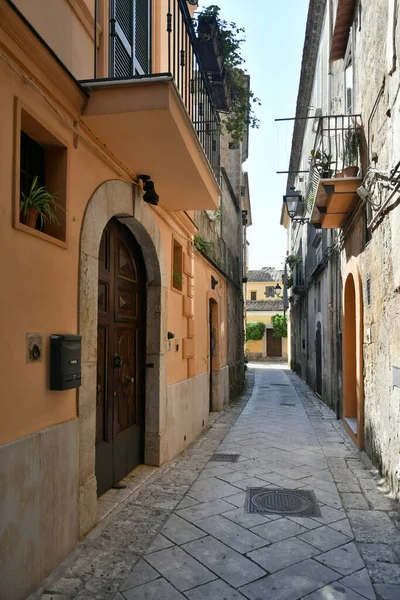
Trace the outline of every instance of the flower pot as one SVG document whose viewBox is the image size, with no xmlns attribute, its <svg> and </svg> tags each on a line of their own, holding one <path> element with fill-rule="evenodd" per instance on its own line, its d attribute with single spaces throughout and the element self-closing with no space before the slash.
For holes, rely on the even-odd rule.
<svg viewBox="0 0 400 600">
<path fill-rule="evenodd" d="M 333 171 L 331 170 L 324 170 L 323 172 L 322 170 L 321 177 L 323 179 L 328 179 L 332 178 Z"/>
<path fill-rule="evenodd" d="M 345 168 L 344 167 L 343 173 L 344 177 L 357 177 L 359 169 L 357 166 L 350 166 Z"/>
<path fill-rule="evenodd" d="M 343 176 L 343 172 L 339 171 L 341 172 L 337 172 L 335 175 L 335 178 L 342 178 Z"/>
<path fill-rule="evenodd" d="M 216 17 L 205 16 L 198 19 L 197 38 L 197 51 L 201 65 L 206 72 L 212 72 L 219 73 L 222 68 L 223 59 L 221 53 L 219 38 L 219 32 L 217 26 Z"/>
<path fill-rule="evenodd" d="M 20 217 L 21 222 L 29 227 L 35 228 L 36 226 L 39 213 L 38 209 L 34 208 L 31 208 L 26 215 L 22 213 L 21 214 L 21 219 Z"/>
</svg>

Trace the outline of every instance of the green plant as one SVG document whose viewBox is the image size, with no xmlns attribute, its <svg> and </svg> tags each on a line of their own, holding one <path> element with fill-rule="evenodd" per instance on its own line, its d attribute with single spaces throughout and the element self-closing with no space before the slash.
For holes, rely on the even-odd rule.
<svg viewBox="0 0 400 600">
<path fill-rule="evenodd" d="M 174 285 L 175 287 L 179 288 L 183 287 L 182 286 L 183 277 L 182 274 L 175 270 L 175 269 L 173 266 L 172 273 Z"/>
<path fill-rule="evenodd" d="M 292 268 L 297 264 L 298 264 L 302 263 L 302 259 L 301 257 L 297 255 L 292 254 L 287 256 L 285 262 L 289 265 L 290 269 L 294 269 Z"/>
<path fill-rule="evenodd" d="M 254 104 L 261 106 L 260 99 L 256 97 L 249 87 L 249 79 L 242 67 L 244 60 L 240 53 L 241 45 L 245 40 L 243 36 L 245 29 L 237 26 L 233 21 L 229 23 L 220 17 L 220 7 L 216 5 L 210 5 L 199 14 L 198 19 L 205 24 L 209 23 L 210 32 L 211 34 L 211 24 L 215 22 L 219 36 L 220 50 L 224 68 L 227 73 L 228 79 L 231 89 L 231 104 L 229 112 L 223 120 L 223 124 L 234 141 L 241 141 L 245 134 L 247 127 L 259 128 L 259 120 L 256 116 L 253 109 Z M 207 39 L 207 32 L 203 34 Z"/>
<path fill-rule="evenodd" d="M 276 314 L 272 318 L 273 332 L 273 336 L 278 337 L 287 337 L 287 320 L 285 315 Z"/>
<path fill-rule="evenodd" d="M 359 133 L 358 129 L 353 129 L 345 131 L 344 142 L 344 153 L 343 157 L 345 167 L 357 165 L 358 161 L 359 139 Z"/>
<path fill-rule="evenodd" d="M 20 200 L 20 208 L 21 214 L 30 226 L 34 227 L 38 218 L 40 219 L 41 228 L 45 223 L 59 223 L 55 212 L 57 208 L 63 209 L 59 202 L 57 196 L 48 192 L 45 187 L 39 186 L 37 175 L 33 179 L 28 195 L 21 191 Z M 31 223 L 29 223 L 30 214 L 33 215 Z"/>
<path fill-rule="evenodd" d="M 293 287 L 293 277 L 294 276 L 291 275 L 287 276 L 286 284 L 286 288 L 289 289 Z"/>
<path fill-rule="evenodd" d="M 265 330 L 265 324 L 261 322 L 249 322 L 246 326 L 246 341 L 252 340 L 255 341 L 261 340 L 263 338 Z"/>
<path fill-rule="evenodd" d="M 318 171 L 321 174 L 319 175 L 328 174 L 331 176 L 332 172 L 331 166 L 337 162 L 332 161 L 332 155 L 327 153 L 323 151 L 313 149 L 310 154 L 312 167 Z"/>
<path fill-rule="evenodd" d="M 202 236 L 195 236 L 194 239 L 194 246 L 196 250 L 204 252 L 209 255 L 211 251 L 211 244 L 205 240 Z"/>
</svg>

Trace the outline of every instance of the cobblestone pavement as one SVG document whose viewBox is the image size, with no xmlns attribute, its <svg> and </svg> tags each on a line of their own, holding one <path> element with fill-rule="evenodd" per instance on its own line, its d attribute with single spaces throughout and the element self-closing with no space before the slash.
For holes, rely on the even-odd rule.
<svg viewBox="0 0 400 600">
<path fill-rule="evenodd" d="M 383 482 L 356 450 L 332 412 L 292 373 L 279 366 L 256 365 L 248 373 L 247 394 L 213 419 L 210 427 L 188 451 L 167 466 L 158 470 L 138 489 L 116 507 L 30 599 L 66 600 L 273 600 L 400 599 L 400 523 L 398 507 L 384 492 Z M 245 509 L 247 488 L 314 490 L 322 516 L 302 517 L 249 513 Z M 214 452 L 240 455 L 237 462 L 210 461 Z"/>
</svg>

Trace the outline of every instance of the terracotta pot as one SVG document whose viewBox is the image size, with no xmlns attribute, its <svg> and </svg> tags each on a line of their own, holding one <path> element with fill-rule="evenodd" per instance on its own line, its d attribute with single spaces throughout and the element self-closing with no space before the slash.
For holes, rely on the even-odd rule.
<svg viewBox="0 0 400 600">
<path fill-rule="evenodd" d="M 346 167 L 343 172 L 344 173 L 344 177 L 357 177 L 359 169 L 357 166 L 348 166 L 350 167 Z"/>
<path fill-rule="evenodd" d="M 335 178 L 342 178 L 343 176 L 343 172 L 338 172 L 335 174 Z"/>
<path fill-rule="evenodd" d="M 34 208 L 30 208 L 29 211 L 27 215 L 21 214 L 21 222 L 29 227 L 35 228 L 39 214 L 39 213 L 38 209 Z"/>
</svg>

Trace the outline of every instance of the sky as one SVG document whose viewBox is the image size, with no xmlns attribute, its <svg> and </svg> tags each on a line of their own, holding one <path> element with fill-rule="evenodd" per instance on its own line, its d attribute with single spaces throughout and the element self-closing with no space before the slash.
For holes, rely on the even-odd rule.
<svg viewBox="0 0 400 600">
<path fill-rule="evenodd" d="M 261 99 L 262 106 L 257 108 L 256 113 L 261 122 L 259 130 L 250 130 L 249 158 L 242 168 L 248 172 L 251 198 L 252 226 L 248 228 L 249 254 L 249 267 L 253 270 L 268 266 L 282 268 L 286 252 L 286 231 L 280 224 L 282 197 L 286 190 L 287 175 L 276 175 L 277 170 L 288 170 L 293 122 L 274 123 L 275 118 L 294 117 L 298 90 L 302 53 L 309 0 L 213 0 L 209 2 L 200 1 L 200 7 L 215 4 L 221 8 L 220 17 L 245 28 L 245 39 L 241 52 L 246 62 L 245 67 L 251 78 L 250 86 L 255 95 Z"/>
</svg>

